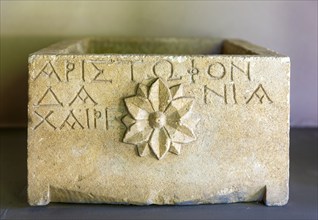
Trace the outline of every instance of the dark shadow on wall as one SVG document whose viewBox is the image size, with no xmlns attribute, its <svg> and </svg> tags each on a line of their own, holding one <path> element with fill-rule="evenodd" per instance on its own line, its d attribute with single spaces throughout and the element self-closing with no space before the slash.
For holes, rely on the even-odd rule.
<svg viewBox="0 0 318 220">
<path fill-rule="evenodd" d="M 40 49 L 48 46 L 58 41 L 65 39 L 65 37 L 27 37 L 5 36 L 1 36 L 1 46 L 0 44 L 1 51 L 0 74 L 0 127 L 27 127 L 27 111 L 28 89 L 28 55 Z"/>
</svg>

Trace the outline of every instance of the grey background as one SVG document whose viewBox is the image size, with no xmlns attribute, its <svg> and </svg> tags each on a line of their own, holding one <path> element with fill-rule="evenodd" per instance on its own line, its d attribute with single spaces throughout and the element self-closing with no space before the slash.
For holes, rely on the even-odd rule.
<svg viewBox="0 0 318 220">
<path fill-rule="evenodd" d="M 89 36 L 145 36 L 206 37 L 241 38 L 277 51 L 291 57 L 292 68 L 291 79 L 291 125 L 300 127 L 311 126 L 318 127 L 317 109 L 317 1 L 115 1 L 1 1 L 1 46 L 0 81 L 1 85 L 0 104 L 0 127 L 7 127 L 26 126 L 27 84 L 27 55 L 56 41 L 70 37 Z"/>
</svg>

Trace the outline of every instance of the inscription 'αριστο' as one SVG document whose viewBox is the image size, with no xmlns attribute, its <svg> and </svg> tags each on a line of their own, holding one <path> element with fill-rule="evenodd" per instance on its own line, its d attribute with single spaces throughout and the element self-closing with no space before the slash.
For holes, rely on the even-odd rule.
<svg viewBox="0 0 318 220">
<path fill-rule="evenodd" d="M 217 61 L 210 62 L 205 68 L 196 66 L 196 59 L 191 59 L 190 63 L 186 63 L 187 67 L 186 73 L 182 74 L 177 74 L 178 71 L 173 62 L 165 59 L 160 60 L 155 63 L 147 63 L 142 60 L 138 61 L 126 60 L 120 60 L 116 61 L 111 59 L 109 60 L 93 60 L 69 61 L 67 60 L 63 63 L 64 67 L 64 72 L 58 72 L 53 61 L 47 61 L 34 76 L 33 79 L 35 81 L 40 78 L 46 78 L 59 81 L 60 82 L 68 82 L 76 80 L 84 82 L 88 82 L 92 83 L 96 82 L 113 83 L 113 79 L 109 75 L 111 74 L 104 68 L 111 66 L 127 66 L 128 68 L 129 78 L 134 82 L 136 81 L 135 77 L 136 73 L 135 66 L 136 63 L 143 63 L 151 68 L 151 78 L 162 78 L 168 81 L 180 80 L 184 77 L 188 77 L 190 83 L 195 83 L 195 77 L 203 74 L 210 77 L 213 80 L 223 80 L 228 73 L 231 82 L 235 82 L 237 80 L 246 80 L 251 81 L 251 67 L 250 62 L 240 63 L 240 64 L 233 62 L 227 64 Z"/>
</svg>

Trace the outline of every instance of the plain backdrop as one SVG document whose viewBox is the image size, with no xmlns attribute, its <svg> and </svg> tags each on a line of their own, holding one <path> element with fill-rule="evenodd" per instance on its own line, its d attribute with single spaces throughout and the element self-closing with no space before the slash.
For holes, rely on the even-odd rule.
<svg viewBox="0 0 318 220">
<path fill-rule="evenodd" d="M 180 37 L 208 37 L 241 38 L 251 42 L 277 51 L 291 57 L 291 125 L 300 127 L 311 126 L 318 127 L 317 109 L 317 1 L 158 1 L 5 1 L 1 1 L 1 46 L 0 81 L 1 85 L 0 104 L 0 126 L 26 126 L 27 120 L 27 58 L 28 54 L 57 41 L 70 37 L 89 36 L 129 36 Z"/>
</svg>

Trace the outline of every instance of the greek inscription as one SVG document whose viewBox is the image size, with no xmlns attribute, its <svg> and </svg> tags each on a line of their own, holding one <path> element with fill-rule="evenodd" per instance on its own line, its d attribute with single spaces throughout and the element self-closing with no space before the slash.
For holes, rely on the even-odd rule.
<svg viewBox="0 0 318 220">
<path fill-rule="evenodd" d="M 253 99 L 258 99 L 259 103 L 262 104 L 263 104 L 265 98 L 269 103 L 273 103 L 273 102 L 263 87 L 261 83 L 255 90 L 247 101 L 246 104 L 250 103 Z"/>
<path fill-rule="evenodd" d="M 234 73 L 236 72 L 240 72 L 246 74 L 248 80 L 251 81 L 250 72 L 250 62 L 247 62 L 245 70 L 244 71 L 244 67 L 240 67 L 232 62 L 231 65 L 231 81 L 234 81 Z"/>
<path fill-rule="evenodd" d="M 199 69 L 195 67 L 195 65 L 194 60 L 191 60 L 191 69 L 188 69 L 188 72 L 191 76 L 191 83 L 195 83 L 194 76 L 199 74 Z"/>
<path fill-rule="evenodd" d="M 210 65 L 209 64 L 208 70 L 207 72 L 210 77 L 217 80 L 221 79 L 225 76 L 226 72 L 226 68 L 225 67 L 222 63 L 218 62 L 216 62 L 214 63 Z"/>
<path fill-rule="evenodd" d="M 70 75 L 74 75 L 80 73 L 80 77 L 77 78 L 77 80 L 79 79 L 84 82 L 85 82 L 85 74 L 84 65 L 85 61 L 83 60 L 77 63 L 71 62 L 67 60 L 66 62 L 65 60 L 65 74 L 66 82 L 69 82 L 71 79 Z M 80 66 L 77 71 L 76 73 L 76 67 L 79 66 Z"/>
<path fill-rule="evenodd" d="M 212 94 L 223 99 L 225 104 L 228 104 L 227 99 L 227 90 L 226 85 L 224 85 L 223 90 L 221 92 L 217 92 L 214 90 L 210 88 L 205 85 L 204 88 L 204 103 L 207 104 L 208 102 L 208 94 Z"/>
<path fill-rule="evenodd" d="M 220 98 L 222 101 L 223 99 L 224 104 L 238 104 L 236 96 L 236 88 L 235 84 L 224 84 L 222 89 L 217 90 L 210 88 L 209 87 L 205 85 L 204 88 L 204 103 L 208 105 L 209 101 L 213 95 L 214 96 Z"/>
<path fill-rule="evenodd" d="M 90 126 L 89 113 L 89 109 L 86 109 L 86 117 L 87 127 L 89 130 Z"/>
<path fill-rule="evenodd" d="M 72 109 L 69 113 L 63 122 L 60 127 L 61 131 L 65 126 L 67 126 L 72 129 L 74 130 L 76 125 L 77 125 L 82 129 L 84 129 L 84 127 L 75 116 Z"/>
<path fill-rule="evenodd" d="M 53 74 L 57 80 L 60 81 L 61 81 L 60 77 L 59 76 L 55 70 L 51 62 L 52 61 L 48 61 L 39 72 L 34 79 L 35 81 L 39 76 L 44 75 L 45 75 L 50 78 Z"/>
<path fill-rule="evenodd" d="M 75 63 L 74 63 L 67 61 L 66 60 L 65 69 L 66 81 L 69 82 L 69 73 L 75 70 Z"/>
<path fill-rule="evenodd" d="M 177 80 L 179 80 L 183 78 L 181 77 L 174 77 L 174 68 L 173 63 L 167 60 L 160 60 L 162 61 L 158 61 L 153 67 L 153 72 L 156 77 L 168 78 L 167 79 L 168 81 Z M 167 77 L 163 77 L 168 73 L 169 75 Z"/>
<path fill-rule="evenodd" d="M 59 95 L 57 88 L 47 87 L 44 93 L 40 93 L 39 97 L 33 107 L 53 107 L 46 114 L 42 113 L 38 110 L 33 112 L 37 120 L 33 130 L 40 128 L 54 130 L 67 128 L 72 130 L 77 129 L 98 129 L 109 130 L 112 126 L 115 117 L 112 110 L 99 106 L 91 108 L 89 105 L 96 106 L 98 103 L 89 87 L 85 84 L 80 86 L 75 94 L 66 100 L 61 100 L 63 96 Z M 262 104 L 269 103 L 273 103 L 272 98 L 262 84 L 255 85 L 251 91 L 245 96 L 246 88 L 241 88 L 247 81 L 251 81 L 251 67 L 250 62 L 231 62 L 224 64 L 220 62 L 210 62 L 206 68 L 199 69 L 195 59 L 188 63 L 187 72 L 189 79 L 189 84 L 197 83 L 195 78 L 200 74 L 208 74 L 207 78 L 212 79 L 206 85 L 202 85 L 201 90 L 203 93 L 203 102 L 206 104 L 217 102 L 227 105 L 232 104 L 243 104 L 258 103 Z M 34 78 L 34 80 L 41 77 L 53 78 L 61 83 L 60 75 L 65 83 L 71 80 L 78 80 L 82 82 L 91 83 L 97 82 L 112 83 L 112 80 L 108 74 L 106 64 L 126 65 L 124 69 L 127 73 L 126 77 L 133 82 L 139 77 L 139 71 L 144 71 L 144 66 L 139 67 L 138 62 L 142 63 L 144 61 L 119 60 L 121 61 L 107 60 L 84 60 L 72 61 L 66 60 L 61 63 L 64 68 L 61 73 L 55 72 L 59 69 L 53 61 L 47 61 Z M 151 63 L 152 72 L 149 73 L 153 76 L 164 78 L 168 81 L 183 79 L 177 76 L 174 65 L 171 61 L 163 59 L 155 63 Z M 57 117 L 55 107 L 63 107 L 67 104 L 73 110 L 65 109 L 65 113 L 66 117 Z M 235 80 L 246 80 L 243 84 L 234 83 Z M 230 82 L 216 81 L 226 79 Z M 87 106 L 80 106 L 83 104 L 87 104 Z"/>
<path fill-rule="evenodd" d="M 105 127 L 107 131 L 109 128 L 108 114 L 108 108 L 105 108 Z"/>
<path fill-rule="evenodd" d="M 110 111 L 108 107 L 98 109 L 92 108 L 80 109 L 82 108 L 67 110 L 66 112 L 67 116 L 60 118 L 61 113 L 57 113 L 52 110 L 49 111 L 46 115 L 42 115 L 36 111 L 33 111 L 35 115 L 41 119 L 33 128 L 34 131 L 46 124 L 54 130 L 59 129 L 59 130 L 68 129 L 73 130 L 80 129 L 80 130 L 84 129 L 88 129 L 109 130 L 112 126 L 113 121 L 109 120 L 109 112 L 114 115 L 118 114 L 114 111 Z M 49 120 L 52 116 L 55 120 L 59 121 L 55 123 L 61 125 L 57 127 Z M 56 114 L 55 119 L 54 114 Z"/>
<path fill-rule="evenodd" d="M 76 93 L 76 95 L 73 99 L 69 104 L 70 107 L 76 100 L 81 100 L 83 104 L 88 102 L 89 101 L 93 103 L 95 105 L 99 104 L 89 95 L 89 94 L 84 87 L 83 85 L 80 90 Z"/>
<path fill-rule="evenodd" d="M 82 69 L 81 73 L 83 82 L 85 82 L 85 65 L 84 67 L 85 63 L 85 60 L 82 60 L 81 65 L 82 63 L 81 67 Z"/>
<path fill-rule="evenodd" d="M 109 128 L 108 110 L 108 108 L 105 108 L 105 109 L 100 111 L 96 109 L 93 109 L 93 126 L 95 129 L 100 127 L 105 126 L 105 129 L 108 130 Z M 88 108 L 87 110 L 87 119 L 88 129 L 89 127 L 89 117 Z M 104 115 L 103 116 L 103 112 L 101 111 L 104 111 Z M 104 119 L 104 123 L 103 121 Z"/>
<path fill-rule="evenodd" d="M 97 70 L 97 72 L 93 79 L 93 81 L 98 82 L 107 82 L 112 83 L 112 80 L 108 79 L 107 80 L 104 74 L 104 69 L 102 69 L 98 68 L 96 64 L 92 62 L 92 64 L 91 62 L 92 66 L 96 69 L 94 70 Z"/>
<path fill-rule="evenodd" d="M 60 102 L 57 96 L 53 91 L 51 87 L 50 86 L 39 100 L 37 104 L 34 106 L 63 106 L 62 102 Z"/>
<path fill-rule="evenodd" d="M 35 130 L 41 126 L 41 125 L 45 123 L 55 130 L 57 128 L 52 124 L 53 123 L 48 120 L 49 118 L 53 113 L 52 109 L 51 111 L 50 111 L 44 116 L 43 116 L 36 111 L 33 112 L 42 120 L 32 129 Z"/>
<path fill-rule="evenodd" d="M 204 87 L 204 91 L 203 96 L 205 105 L 210 103 L 213 96 L 219 98 L 224 101 L 224 104 L 238 104 L 237 93 L 237 89 L 235 84 L 224 84 L 223 89 L 224 90 L 220 89 L 216 90 L 213 88 L 211 88 L 206 85 Z M 273 103 L 272 99 L 270 97 L 262 85 L 261 83 L 252 93 L 244 104 L 248 104 L 253 100 L 261 104 L 265 103 L 265 99 L 269 104 Z"/>
<path fill-rule="evenodd" d="M 130 65 L 130 73 L 131 81 L 135 82 L 133 81 L 135 81 L 134 76 L 134 62 L 133 61 L 129 61 Z"/>
<path fill-rule="evenodd" d="M 232 90 L 233 96 L 234 104 L 238 104 L 236 96 L 236 87 L 234 83 L 232 86 Z"/>
<path fill-rule="evenodd" d="M 101 115 L 101 111 L 96 111 L 98 110 L 94 109 L 94 128 L 96 128 L 97 124 L 97 120 L 101 118 L 102 114 Z"/>
<path fill-rule="evenodd" d="M 129 60 L 120 60 L 114 61 L 116 60 L 111 60 L 110 63 L 119 64 L 127 65 L 127 64 L 129 65 L 129 69 L 130 79 L 131 81 L 135 82 L 135 64 L 139 63 L 143 63 L 144 62 L 142 59 L 137 61 Z"/>
</svg>

